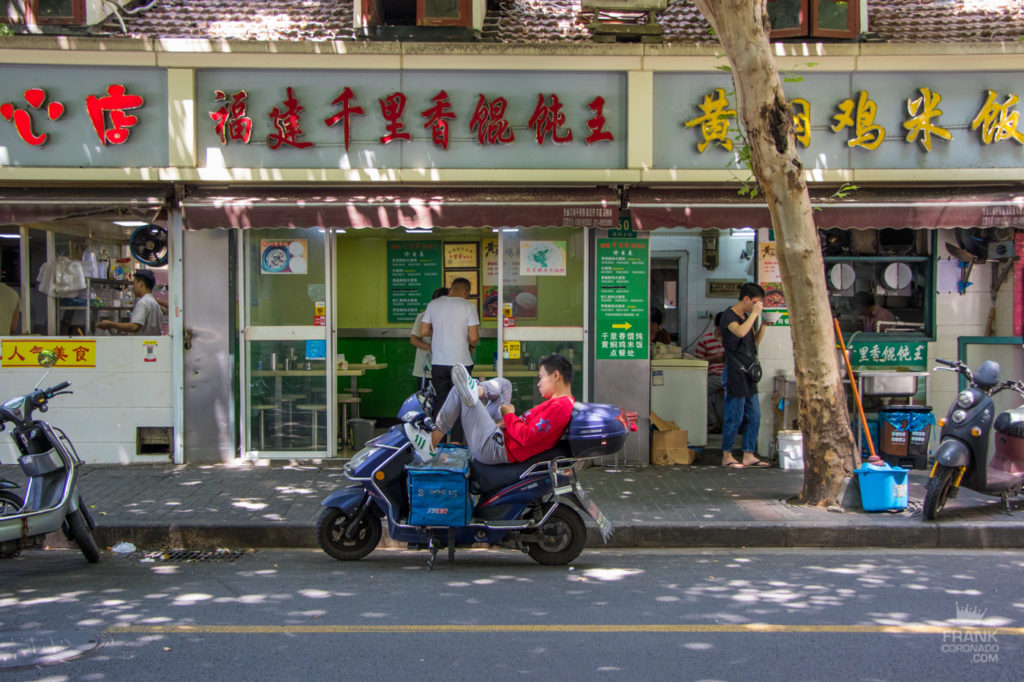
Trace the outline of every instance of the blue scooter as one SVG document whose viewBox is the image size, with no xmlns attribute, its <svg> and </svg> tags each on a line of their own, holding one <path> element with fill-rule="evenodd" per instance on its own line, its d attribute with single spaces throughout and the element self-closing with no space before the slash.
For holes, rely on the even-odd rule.
<svg viewBox="0 0 1024 682">
<path fill-rule="evenodd" d="M 428 425 L 430 393 L 419 392 L 407 398 L 399 412 L 400 423 L 369 442 L 344 466 L 344 474 L 355 484 L 335 491 L 322 502 L 323 508 L 315 523 L 316 538 L 324 552 L 340 560 L 360 560 L 376 547 L 382 535 L 382 519 L 386 519 L 390 537 L 415 549 L 430 549 L 428 568 L 432 568 L 439 548 L 446 547 L 451 561 L 456 548 L 482 543 L 519 549 L 543 565 L 564 565 L 576 559 L 586 543 L 586 529 L 579 510 L 592 516 L 606 542 L 614 531 L 613 525 L 590 499 L 576 476 L 586 460 L 612 455 L 624 445 L 629 431 L 636 431 L 636 415 L 612 405 L 576 403 L 569 426 L 557 446 L 522 463 L 487 465 L 472 460 L 463 448 L 442 448 L 434 463 L 415 464 L 414 449 L 405 434 L 404 424 Z M 448 482 L 433 483 L 428 474 L 448 473 Z M 467 482 L 462 489 L 450 485 L 461 477 Z"/>
</svg>

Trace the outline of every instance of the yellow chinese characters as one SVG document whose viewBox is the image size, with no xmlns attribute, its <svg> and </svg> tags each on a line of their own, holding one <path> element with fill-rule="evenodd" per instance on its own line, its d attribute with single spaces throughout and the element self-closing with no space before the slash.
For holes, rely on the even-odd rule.
<svg viewBox="0 0 1024 682">
<path fill-rule="evenodd" d="M 799 98 L 795 98 L 790 101 L 791 108 L 793 113 L 793 121 L 796 140 L 805 148 L 809 147 L 811 136 L 811 123 L 810 119 L 811 105 L 806 99 Z"/>
<path fill-rule="evenodd" d="M 838 105 L 840 113 L 833 116 L 834 124 L 830 127 L 833 132 L 839 132 L 847 127 L 853 127 L 857 136 L 847 141 L 847 145 L 851 147 L 857 146 L 870 150 L 876 149 L 886 137 L 886 131 L 884 127 L 873 123 L 878 109 L 876 103 L 870 99 L 867 91 L 860 91 L 856 106 L 852 99 L 846 99 Z M 854 117 L 854 109 L 855 105 L 856 111 Z"/>
<path fill-rule="evenodd" d="M 919 89 L 921 96 L 907 101 L 907 110 L 911 118 L 902 124 L 909 131 L 905 138 L 907 142 L 914 142 L 920 133 L 921 137 L 920 141 L 927 153 L 931 151 L 931 134 L 949 141 L 953 140 L 953 135 L 946 129 L 935 124 L 932 119 L 942 115 L 942 110 L 937 108 L 942 98 L 938 92 L 934 92 L 927 88 L 923 87 Z"/>
<path fill-rule="evenodd" d="M 1011 139 L 1024 145 L 1024 137 L 1018 129 L 1019 112 L 1011 111 L 1020 98 L 1014 94 L 1009 94 L 1005 102 L 1001 103 L 996 101 L 998 96 L 996 92 L 988 89 L 986 101 L 971 123 L 971 129 L 976 130 L 981 126 L 981 140 L 985 144 Z"/>
<path fill-rule="evenodd" d="M 714 141 L 727 151 L 731 151 L 733 147 L 733 142 L 728 136 L 730 124 L 730 119 L 736 117 L 736 111 L 727 108 L 729 104 L 724 89 L 718 88 L 711 94 L 704 95 L 703 103 L 698 107 L 704 114 L 685 122 L 685 127 L 689 128 L 699 125 L 702 133 L 703 139 L 697 146 L 699 152 L 704 153 L 708 146 Z"/>
</svg>

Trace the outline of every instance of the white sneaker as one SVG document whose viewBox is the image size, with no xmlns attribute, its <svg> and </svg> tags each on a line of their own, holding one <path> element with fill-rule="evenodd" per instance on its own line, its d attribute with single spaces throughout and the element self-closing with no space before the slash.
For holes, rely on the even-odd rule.
<svg viewBox="0 0 1024 682">
<path fill-rule="evenodd" d="M 457 363 L 452 368 L 451 373 L 451 377 L 454 388 L 456 389 L 463 403 L 467 407 L 471 407 L 479 401 L 478 386 L 477 381 L 470 376 L 465 366 Z"/>
<path fill-rule="evenodd" d="M 418 460 L 422 463 L 426 463 L 431 461 L 436 451 L 432 444 L 430 433 L 418 428 L 407 422 L 404 426 L 405 434 L 413 446 Z"/>
</svg>

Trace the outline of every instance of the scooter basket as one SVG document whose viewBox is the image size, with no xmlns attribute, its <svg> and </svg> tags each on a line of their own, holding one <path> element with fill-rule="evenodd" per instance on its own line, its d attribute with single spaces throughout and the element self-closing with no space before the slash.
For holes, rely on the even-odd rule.
<svg viewBox="0 0 1024 682">
<path fill-rule="evenodd" d="M 58 471 L 64 468 L 64 464 L 56 450 L 51 449 L 50 451 L 44 453 L 29 455 L 23 455 L 19 457 L 19 463 L 24 474 L 29 477 L 37 477 Z"/>
<path fill-rule="evenodd" d="M 471 508 L 468 484 L 470 453 L 467 448 L 440 446 L 434 459 L 426 464 L 414 463 L 406 466 L 410 507 L 408 523 L 415 526 L 439 526 L 454 527 L 465 526 L 471 519 Z"/>
</svg>

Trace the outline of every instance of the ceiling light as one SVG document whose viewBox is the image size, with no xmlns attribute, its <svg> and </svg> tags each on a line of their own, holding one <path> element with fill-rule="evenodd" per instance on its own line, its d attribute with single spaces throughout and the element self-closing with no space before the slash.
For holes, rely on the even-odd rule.
<svg viewBox="0 0 1024 682">
<path fill-rule="evenodd" d="M 114 221 L 114 224 L 124 227 L 138 227 L 145 226 L 151 224 L 146 222 L 137 220 L 122 220 L 120 221 Z"/>
</svg>

